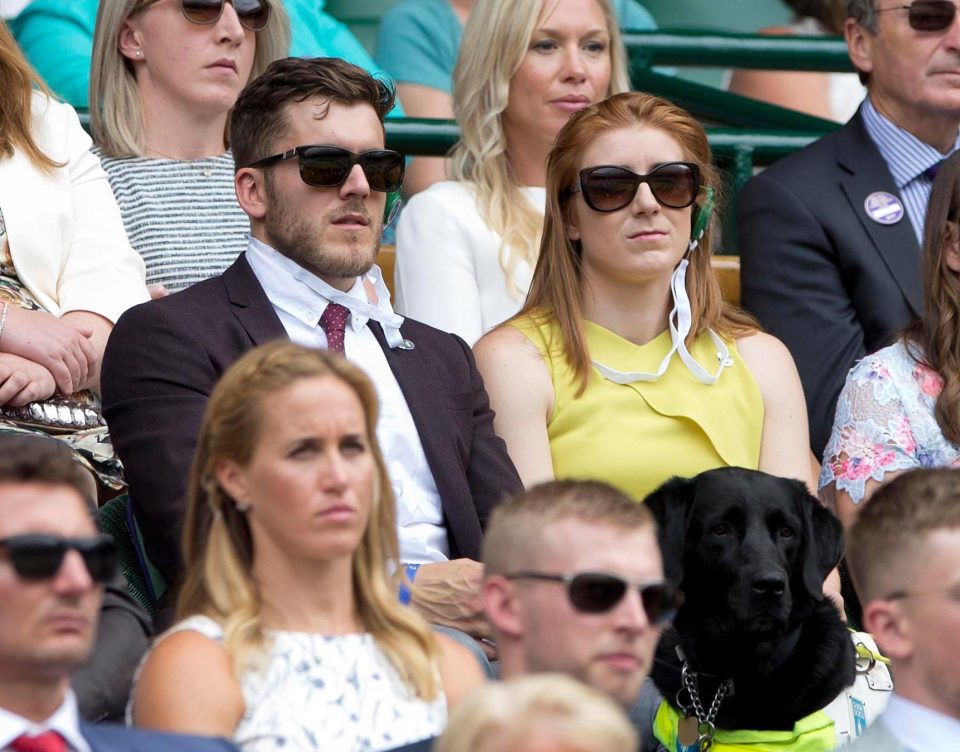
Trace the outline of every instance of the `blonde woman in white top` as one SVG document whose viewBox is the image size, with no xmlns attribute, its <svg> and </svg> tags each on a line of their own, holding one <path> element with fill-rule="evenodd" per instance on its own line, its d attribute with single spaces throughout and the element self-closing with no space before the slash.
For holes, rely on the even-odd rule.
<svg viewBox="0 0 960 752">
<path fill-rule="evenodd" d="M 398 312 L 463 337 L 470 344 L 521 308 L 536 260 L 543 219 L 546 158 L 556 134 L 573 113 L 613 93 L 628 90 L 627 68 L 616 22 L 608 0 L 478 0 L 466 25 L 454 78 L 454 108 L 461 130 L 462 140 L 452 152 L 454 181 L 441 182 L 416 195 L 402 213 L 397 231 L 396 306 Z"/>
</svg>

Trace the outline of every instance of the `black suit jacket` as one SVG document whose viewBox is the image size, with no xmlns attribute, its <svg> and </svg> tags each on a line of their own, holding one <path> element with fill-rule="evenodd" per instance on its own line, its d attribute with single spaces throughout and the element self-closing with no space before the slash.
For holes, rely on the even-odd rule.
<svg viewBox="0 0 960 752">
<path fill-rule="evenodd" d="M 168 297 L 142 304 L 125 312 L 112 331 L 104 355 L 101 379 L 104 412 L 116 450 L 124 465 L 134 512 L 144 535 L 147 554 L 171 583 L 182 569 L 180 536 L 189 471 L 207 397 L 221 374 L 249 348 L 286 336 L 285 329 L 243 255 L 223 274 Z M 502 441 L 493 431 L 493 414 L 470 348 L 459 338 L 408 319 L 400 330 L 415 346 L 413 350 L 389 349 L 377 322 L 370 323 L 408 404 L 442 501 L 451 556 L 479 559 L 482 533 L 491 510 L 505 496 L 523 488 Z"/>
<path fill-rule="evenodd" d="M 740 195 L 738 209 L 742 303 L 768 331 L 786 343 L 798 367 L 807 402 L 813 452 L 820 458 L 833 425 L 835 404 L 849 369 L 863 356 L 891 343 L 897 332 L 921 312 L 920 252 L 907 212 L 897 224 L 884 226 L 871 219 L 863 205 L 869 194 L 880 191 L 899 196 L 895 183 L 878 149 L 868 135 L 859 112 L 842 129 L 781 160 L 746 183 Z"/>
</svg>

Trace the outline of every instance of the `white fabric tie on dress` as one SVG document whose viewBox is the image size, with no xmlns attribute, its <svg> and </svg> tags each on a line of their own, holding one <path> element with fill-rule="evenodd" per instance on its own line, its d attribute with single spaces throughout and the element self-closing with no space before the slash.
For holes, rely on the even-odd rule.
<svg viewBox="0 0 960 752">
<path fill-rule="evenodd" d="M 715 373 L 711 374 L 696 361 L 686 347 L 685 340 L 691 329 L 692 315 L 689 297 L 686 290 L 686 271 L 689 264 L 688 259 L 684 257 L 673 272 L 671 279 L 671 291 L 674 305 L 668 318 L 668 326 L 671 338 L 672 346 L 661 362 L 656 372 L 620 371 L 592 359 L 592 363 L 603 376 L 614 383 L 627 384 L 640 381 L 649 382 L 657 381 L 666 371 L 674 354 L 677 353 L 688 370 L 701 382 L 707 385 L 713 385 L 718 380 L 724 368 L 734 365 L 726 344 L 713 329 L 708 329 L 708 333 L 717 349 L 718 367 Z"/>
</svg>

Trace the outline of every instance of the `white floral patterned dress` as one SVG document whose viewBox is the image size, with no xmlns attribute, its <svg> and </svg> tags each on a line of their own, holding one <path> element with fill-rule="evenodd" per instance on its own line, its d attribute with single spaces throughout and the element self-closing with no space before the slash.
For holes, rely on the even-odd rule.
<svg viewBox="0 0 960 752">
<path fill-rule="evenodd" d="M 834 483 L 838 491 L 845 491 L 855 504 L 863 500 L 867 479 L 882 481 L 886 473 L 916 468 L 960 467 L 960 449 L 944 437 L 934 416 L 935 401 L 943 386 L 940 376 L 912 355 L 918 352 L 915 346 L 899 342 L 864 358 L 851 369 L 837 403 L 834 425 L 824 455 L 819 487 Z"/>
<path fill-rule="evenodd" d="M 245 752 L 376 752 L 438 735 L 446 725 L 447 709 L 442 691 L 432 702 L 419 699 L 404 682 L 372 635 L 365 633 L 331 636 L 299 632 L 272 631 L 268 654 L 259 662 L 263 668 L 247 670 L 240 679 L 246 710 L 231 740 Z M 191 629 L 219 642 L 222 638 L 221 626 L 206 616 L 193 616 L 172 627 L 166 634 Z"/>
</svg>

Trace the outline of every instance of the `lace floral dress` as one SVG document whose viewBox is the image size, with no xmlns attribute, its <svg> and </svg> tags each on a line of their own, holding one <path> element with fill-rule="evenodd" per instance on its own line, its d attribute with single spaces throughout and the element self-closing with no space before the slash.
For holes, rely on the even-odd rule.
<svg viewBox="0 0 960 752">
<path fill-rule="evenodd" d="M 934 416 L 935 401 L 943 386 L 940 376 L 911 355 L 917 348 L 900 341 L 863 359 L 851 370 L 838 400 L 833 429 L 825 451 L 819 484 L 820 488 L 835 482 L 837 490 L 846 492 L 855 504 L 863 500 L 867 479 L 881 482 L 887 473 L 915 468 L 951 467 L 960 466 L 960 449 L 944 437 Z"/>
</svg>

